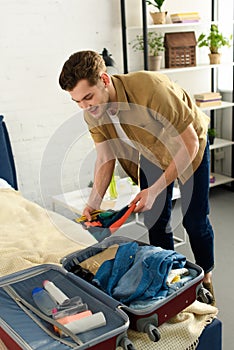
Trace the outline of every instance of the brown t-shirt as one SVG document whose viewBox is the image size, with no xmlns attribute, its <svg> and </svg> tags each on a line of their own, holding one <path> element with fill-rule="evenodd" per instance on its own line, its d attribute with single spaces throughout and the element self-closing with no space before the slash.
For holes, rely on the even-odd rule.
<svg viewBox="0 0 234 350">
<path fill-rule="evenodd" d="M 199 109 L 184 90 L 172 81 L 165 75 L 155 72 L 142 71 L 132 73 L 112 76 L 111 79 L 116 90 L 118 103 L 117 108 L 117 114 L 122 128 L 134 147 L 132 147 L 119 139 L 116 130 L 106 112 L 98 121 L 89 114 L 85 112 L 85 120 L 88 124 L 89 130 L 93 138 L 96 143 L 101 142 L 108 141 L 113 149 L 117 158 L 129 176 L 131 176 L 135 182 L 138 182 L 138 173 L 139 153 L 148 159 L 159 166 L 164 170 L 167 168 L 177 151 L 174 141 L 175 136 L 182 133 L 191 122 L 199 138 L 199 150 L 191 166 L 179 177 L 183 184 L 198 167 L 202 159 L 207 139 L 207 130 L 209 123 L 209 117 Z"/>
</svg>

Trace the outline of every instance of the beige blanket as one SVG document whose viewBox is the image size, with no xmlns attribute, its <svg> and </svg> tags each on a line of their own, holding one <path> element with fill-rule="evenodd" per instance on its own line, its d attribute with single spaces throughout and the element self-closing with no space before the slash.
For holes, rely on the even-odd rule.
<svg viewBox="0 0 234 350">
<path fill-rule="evenodd" d="M 81 231 L 81 226 L 57 214 L 48 212 L 38 205 L 26 199 L 17 191 L 9 189 L 0 189 L 0 276 L 12 273 L 26 268 L 45 263 L 53 263 L 58 264 L 63 256 L 75 251 L 81 249 L 90 244 L 96 242 L 86 230 Z"/>
</svg>

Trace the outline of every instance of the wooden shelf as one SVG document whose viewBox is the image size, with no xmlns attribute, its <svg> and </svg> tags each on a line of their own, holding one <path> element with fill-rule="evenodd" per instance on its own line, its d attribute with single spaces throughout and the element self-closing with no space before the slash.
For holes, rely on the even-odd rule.
<svg viewBox="0 0 234 350">
<path fill-rule="evenodd" d="M 205 69 L 218 68 L 221 66 L 228 65 L 234 65 L 234 62 L 224 62 L 220 64 L 211 64 L 213 65 L 207 64 L 199 64 L 195 66 L 189 67 L 168 68 L 163 68 L 156 72 L 160 73 L 167 74 L 173 73 L 177 73 L 193 71 L 201 70 Z"/>
<path fill-rule="evenodd" d="M 213 173 L 211 174 L 215 177 L 215 181 L 214 183 L 210 183 L 210 188 L 220 185 L 232 182 L 233 180 L 234 182 L 234 178 L 233 178 L 223 175 L 215 173 Z"/>
<path fill-rule="evenodd" d="M 234 178 L 233 178 L 223 175 L 215 173 L 210 173 L 215 177 L 215 181 L 214 183 L 210 183 L 210 188 L 224 184 L 230 183 L 230 182 L 234 181 Z M 172 200 L 175 200 L 180 198 L 181 197 L 179 188 L 178 187 L 174 187 L 173 190 L 173 196 Z"/>
<path fill-rule="evenodd" d="M 200 109 L 204 111 L 212 110 L 216 110 L 225 108 L 229 108 L 233 106 L 234 106 L 234 103 L 225 101 L 222 101 L 222 104 L 217 106 L 213 106 L 202 108 Z"/>
<path fill-rule="evenodd" d="M 234 141 L 227 140 L 218 138 L 215 138 L 214 143 L 215 144 L 210 145 L 210 150 L 216 149 L 224 147 L 230 146 L 234 144 Z"/>
<path fill-rule="evenodd" d="M 216 24 L 219 22 L 215 21 L 210 21 L 209 23 L 204 21 L 199 21 L 199 22 L 181 23 L 175 23 L 157 24 L 149 24 L 148 23 L 147 28 L 151 30 L 154 29 L 162 29 L 160 30 L 167 29 L 178 28 L 198 26 L 209 26 L 212 24 Z M 128 29 L 130 30 L 134 30 L 138 29 L 142 30 L 142 26 L 129 26 Z"/>
</svg>

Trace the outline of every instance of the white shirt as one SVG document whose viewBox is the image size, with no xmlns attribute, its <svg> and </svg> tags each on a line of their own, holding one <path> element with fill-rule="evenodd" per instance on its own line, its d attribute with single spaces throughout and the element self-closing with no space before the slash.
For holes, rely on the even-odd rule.
<svg viewBox="0 0 234 350">
<path fill-rule="evenodd" d="M 113 114 L 112 115 L 111 110 L 107 110 L 107 112 L 116 130 L 118 137 L 123 141 L 129 145 L 134 148 L 136 148 L 132 142 L 128 137 L 123 129 L 121 125 L 118 117 L 117 114 Z"/>
</svg>

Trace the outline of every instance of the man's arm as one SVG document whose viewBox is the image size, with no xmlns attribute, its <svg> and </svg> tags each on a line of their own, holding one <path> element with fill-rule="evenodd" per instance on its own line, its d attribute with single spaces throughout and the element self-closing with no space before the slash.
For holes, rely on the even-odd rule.
<svg viewBox="0 0 234 350">
<path fill-rule="evenodd" d="M 95 166 L 94 177 L 94 184 L 86 207 L 84 208 L 83 213 L 87 218 L 89 220 L 91 220 L 91 216 L 90 213 L 95 209 L 99 209 L 103 198 L 110 183 L 114 169 L 115 165 L 115 157 L 108 144 L 108 142 L 104 142 L 100 143 L 95 144 L 97 155 Z"/>
<path fill-rule="evenodd" d="M 135 212 L 139 212 L 149 210 L 152 206 L 155 200 L 160 193 L 172 182 L 188 168 L 191 164 L 195 157 L 197 153 L 199 148 L 199 144 L 198 137 L 191 123 L 181 134 L 175 137 L 175 141 L 178 147 L 177 148 L 178 150 L 167 168 L 161 176 L 153 185 L 146 189 L 142 191 L 136 196 L 132 202 L 133 203 L 137 204 Z"/>
</svg>

